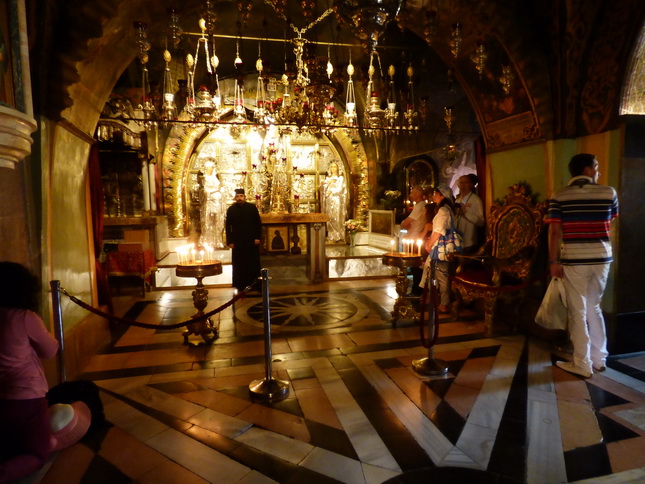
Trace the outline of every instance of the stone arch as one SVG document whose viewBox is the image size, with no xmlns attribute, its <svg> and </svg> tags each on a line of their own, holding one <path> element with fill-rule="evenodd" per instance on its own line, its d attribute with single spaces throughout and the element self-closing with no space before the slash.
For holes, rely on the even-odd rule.
<svg viewBox="0 0 645 484">
<path fill-rule="evenodd" d="M 163 207 L 169 221 L 169 231 L 172 236 L 179 237 L 186 235 L 187 203 L 187 187 L 190 182 L 190 170 L 193 162 L 192 158 L 199 146 L 209 135 L 209 128 L 200 123 L 184 123 L 174 125 L 170 131 L 164 145 L 161 160 Z M 321 134 L 317 135 L 333 149 L 331 155 L 338 157 L 342 163 L 351 189 L 348 197 L 349 203 L 349 215 L 365 218 L 369 209 L 369 167 L 363 147 L 357 135 L 347 133 L 343 130 L 338 130 L 328 135 Z M 245 157 L 248 161 L 258 153 L 248 152 Z M 213 129 L 229 129 L 224 123 Z M 313 145 L 314 141 L 310 140 L 305 142 Z M 251 169 L 248 165 L 245 169 Z"/>
<path fill-rule="evenodd" d="M 640 34 L 633 50 L 627 71 L 623 88 L 620 110 L 620 115 L 645 115 L 645 24 L 641 30 Z"/>
</svg>

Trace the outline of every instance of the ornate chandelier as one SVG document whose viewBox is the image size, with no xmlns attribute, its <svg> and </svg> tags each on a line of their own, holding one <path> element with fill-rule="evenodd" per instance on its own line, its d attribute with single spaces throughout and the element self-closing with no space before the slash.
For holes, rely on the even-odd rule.
<svg viewBox="0 0 645 484">
<path fill-rule="evenodd" d="M 357 36 L 368 50 L 373 51 L 378 43 L 378 39 L 385 29 L 388 22 L 394 19 L 400 12 L 404 0 L 336 0 L 334 3 L 338 20 L 353 27 Z"/>
<path fill-rule="evenodd" d="M 389 131 L 393 132 L 410 131 L 418 128 L 412 90 L 412 67 L 408 69 L 408 99 L 403 110 L 397 109 L 393 65 L 388 71 L 390 78 L 386 97 L 382 101 L 376 85 L 383 84 L 379 55 L 375 48 L 387 23 L 399 13 L 403 0 L 355 0 L 335 1 L 333 6 L 302 28 L 289 24 L 296 36 L 283 42 L 292 44 L 295 57 L 295 73 L 285 70 L 279 81 L 266 73 L 260 49 L 258 49 L 255 107 L 244 96 L 244 80 L 241 72 L 240 43 L 243 37 L 239 35 L 234 63 L 239 74 L 235 77 L 233 107 L 229 109 L 221 95 L 217 70 L 219 59 L 215 53 L 214 17 L 211 0 L 207 0 L 204 15 L 199 21 L 200 33 L 182 32 L 176 10 L 170 10 L 170 21 L 167 29 L 166 47 L 163 52 L 164 66 L 161 101 L 157 111 L 151 97 L 147 63 L 151 45 L 147 38 L 145 24 L 136 23 L 138 56 L 142 69 L 141 87 L 143 94 L 137 122 L 146 127 L 157 126 L 165 127 L 175 123 L 224 123 L 263 126 L 272 124 L 303 131 L 330 133 L 337 129 L 357 130 L 361 116 L 363 129 L 369 134 L 376 135 Z M 369 50 L 370 62 L 364 112 L 359 115 L 353 76 L 355 72 L 350 58 L 347 73 L 344 114 L 339 113 L 340 106 L 333 100 L 337 90 L 332 80 L 334 69 L 328 48 L 327 57 L 316 55 L 315 46 L 324 43 L 307 40 L 305 33 L 334 12 L 340 22 L 349 25 L 360 40 Z M 187 90 L 185 106 L 180 114 L 175 98 L 171 67 L 172 57 L 168 45 L 177 46 L 181 38 L 187 35 L 197 36 L 195 54 L 186 55 Z M 286 22 L 284 1 L 272 0 L 267 2 Z M 206 72 L 207 82 L 198 80 L 198 70 Z M 307 3 L 308 18 L 312 18 L 313 6 Z M 233 116 L 221 118 L 227 111 L 232 111 Z M 245 7 L 244 12 L 247 18 L 250 10 Z"/>
</svg>

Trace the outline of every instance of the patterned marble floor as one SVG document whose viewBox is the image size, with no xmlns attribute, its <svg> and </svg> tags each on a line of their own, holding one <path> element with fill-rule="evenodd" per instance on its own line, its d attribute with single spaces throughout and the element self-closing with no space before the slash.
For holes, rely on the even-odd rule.
<svg viewBox="0 0 645 484">
<path fill-rule="evenodd" d="M 448 375 L 422 378 L 411 369 L 412 361 L 429 354 L 420 344 L 418 325 L 401 320 L 395 328 L 388 320 L 396 295 L 392 280 L 363 280 L 311 285 L 272 285 L 272 366 L 274 376 L 289 383 L 289 398 L 272 404 L 258 403 L 249 396 L 249 383 L 265 376 L 261 297 L 256 294 L 215 316 L 221 335 L 212 346 L 182 346 L 181 330 L 153 330 L 123 326 L 114 342 L 91 360 L 82 376 L 99 384 L 108 421 L 74 446 L 59 453 L 32 482 L 53 483 L 180 483 L 333 483 L 495 482 L 499 483 L 618 482 L 645 482 L 645 355 L 636 355 L 609 363 L 608 370 L 584 381 L 553 366 L 555 351 L 547 342 L 518 334 L 485 339 L 483 322 L 472 312 L 463 312 L 459 321 L 442 317 L 434 356 L 448 362 Z M 172 324 L 188 319 L 194 312 L 189 290 L 150 293 L 145 301 L 123 296 L 116 301 L 119 312 L 129 319 L 156 324 Z M 231 298 L 231 288 L 209 289 L 209 311 Z"/>
</svg>

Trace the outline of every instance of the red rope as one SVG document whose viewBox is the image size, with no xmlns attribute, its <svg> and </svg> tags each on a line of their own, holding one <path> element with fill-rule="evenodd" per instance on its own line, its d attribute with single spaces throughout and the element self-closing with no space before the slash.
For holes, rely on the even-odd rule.
<svg viewBox="0 0 645 484">
<path fill-rule="evenodd" d="M 66 290 L 61 287 L 60 292 L 65 295 L 73 302 L 83 308 L 92 313 L 110 320 L 132 326 L 150 329 L 161 329 L 166 330 L 175 329 L 187 326 L 196 322 L 206 320 L 212 316 L 222 311 L 237 301 L 246 297 L 255 281 L 227 302 L 215 309 L 198 317 L 194 317 L 187 321 L 168 325 L 161 325 L 137 322 L 106 313 L 91 306 L 74 296 L 68 294 Z"/>
<path fill-rule="evenodd" d="M 537 276 L 526 282 L 514 285 L 507 285 L 493 286 L 485 285 L 487 290 L 493 290 L 499 292 L 509 291 L 513 291 L 525 288 L 530 286 L 537 282 L 550 276 L 550 271 L 544 272 L 544 274 Z M 460 281 L 468 285 L 479 287 L 484 284 L 479 284 L 470 282 L 465 279 L 460 278 Z"/>
</svg>

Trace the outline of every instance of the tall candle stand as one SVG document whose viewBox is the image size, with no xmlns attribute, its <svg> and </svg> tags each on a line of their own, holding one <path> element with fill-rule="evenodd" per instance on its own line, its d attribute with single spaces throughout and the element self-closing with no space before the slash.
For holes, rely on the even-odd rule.
<svg viewBox="0 0 645 484">
<path fill-rule="evenodd" d="M 414 308 L 409 299 L 405 297 L 408 289 L 409 283 L 407 276 L 407 268 L 420 267 L 423 263 L 422 257 L 416 252 L 411 252 L 391 252 L 383 254 L 382 261 L 385 265 L 398 268 L 398 273 L 396 281 L 396 291 L 398 296 L 395 302 L 394 307 L 391 313 L 393 325 L 399 319 L 407 319 L 418 320 L 419 316 L 418 311 Z"/>
<path fill-rule="evenodd" d="M 210 261 L 206 263 L 182 264 L 176 266 L 176 277 L 189 278 L 193 277 L 197 279 L 197 283 L 192 293 L 194 307 L 197 309 L 197 313 L 191 317 L 198 318 L 204 315 L 204 311 L 208 302 L 208 291 L 204 286 L 202 281 L 204 277 L 219 275 L 222 273 L 222 263 L 219 261 Z M 205 344 L 212 344 L 214 340 L 218 338 L 218 328 L 216 328 L 211 318 L 206 318 L 189 324 L 183 334 L 185 346 L 190 344 L 188 339 L 190 335 L 200 336 Z"/>
</svg>

